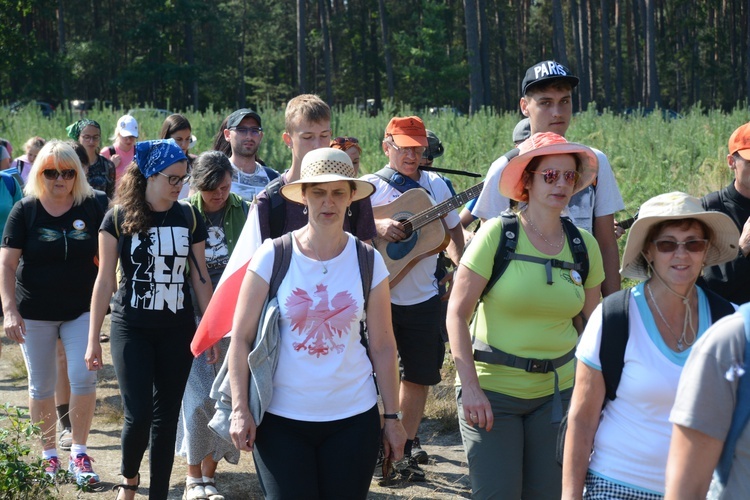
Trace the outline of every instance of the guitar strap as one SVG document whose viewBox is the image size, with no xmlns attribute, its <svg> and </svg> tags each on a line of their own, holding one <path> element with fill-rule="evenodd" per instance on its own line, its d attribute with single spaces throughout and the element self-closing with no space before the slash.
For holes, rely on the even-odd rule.
<svg viewBox="0 0 750 500">
<path fill-rule="evenodd" d="M 410 178 L 401 174 L 389 166 L 385 166 L 384 168 L 374 174 L 402 193 L 404 193 L 411 189 L 420 188 L 426 190 L 431 196 L 431 193 L 417 182 Z"/>
</svg>

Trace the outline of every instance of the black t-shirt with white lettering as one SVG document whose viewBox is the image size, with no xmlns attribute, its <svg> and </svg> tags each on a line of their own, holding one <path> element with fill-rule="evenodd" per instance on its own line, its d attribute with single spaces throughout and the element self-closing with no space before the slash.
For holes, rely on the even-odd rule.
<svg viewBox="0 0 750 500">
<path fill-rule="evenodd" d="M 190 244 L 205 241 L 207 235 L 205 225 L 201 216 L 193 206 L 194 219 L 186 220 L 185 212 L 177 201 L 167 212 L 152 212 L 152 227 L 143 235 L 121 235 L 120 261 L 122 270 L 120 281 L 112 306 L 112 320 L 124 322 L 132 326 L 146 328 L 172 327 L 181 324 L 194 324 L 193 309 L 186 270 L 188 265 L 195 267 L 189 256 Z M 105 215 L 101 229 L 118 238 L 114 220 L 114 208 Z M 117 213 L 118 223 L 122 223 L 124 214 L 120 206 Z"/>
</svg>

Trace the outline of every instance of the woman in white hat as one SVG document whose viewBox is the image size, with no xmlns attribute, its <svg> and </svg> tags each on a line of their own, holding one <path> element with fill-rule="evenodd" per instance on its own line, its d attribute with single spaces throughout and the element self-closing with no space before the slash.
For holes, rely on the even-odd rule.
<svg viewBox="0 0 750 500">
<path fill-rule="evenodd" d="M 132 116 L 125 114 L 118 119 L 114 134 L 110 139 L 114 142 L 111 146 L 105 147 L 100 151 L 100 154 L 111 161 L 115 165 L 116 175 L 116 185 L 119 185 L 120 180 L 133 160 L 135 155 L 135 151 L 134 147 L 139 135 L 139 127 L 136 119 Z"/>
<path fill-rule="evenodd" d="M 502 174 L 499 187 L 503 195 L 527 205 L 518 213 L 493 219 L 482 225 L 463 255 L 450 296 L 447 324 L 451 347 L 458 375 L 457 399 L 460 428 L 467 455 L 474 498 L 560 498 L 561 470 L 555 459 L 555 442 L 560 420 L 570 398 L 574 377 L 573 360 L 578 333 L 573 320 L 581 314 L 588 318 L 600 299 L 600 285 L 604 277 L 601 254 L 593 236 L 560 218 L 572 195 L 594 182 L 598 164 L 593 151 L 553 133 L 537 133 L 519 145 L 520 154 L 509 162 Z M 497 281 L 491 280 L 497 269 L 493 263 L 509 238 L 517 243 L 507 267 Z"/>
<path fill-rule="evenodd" d="M 248 354 L 256 337 L 258 320 L 271 282 L 274 254 L 272 241 L 267 240 L 253 256 L 242 286 L 234 318 L 233 337 L 228 354 L 231 390 L 234 396 L 231 429 L 232 439 L 239 450 L 252 451 L 265 498 L 332 498 L 344 495 L 350 498 L 366 498 L 381 439 L 376 390 L 372 374 L 376 373 L 386 417 L 382 440 L 386 451 L 394 461 L 402 456 L 406 435 L 399 419 L 396 343 L 392 332 L 388 272 L 381 256 L 376 251 L 369 297 L 365 310 L 357 248 L 360 243 L 342 227 L 351 202 L 366 198 L 375 190 L 373 184 L 355 179 L 351 160 L 345 152 L 330 147 L 307 152 L 302 162 L 300 180 L 283 186 L 280 192 L 287 200 L 305 205 L 309 223 L 291 234 L 293 252 L 290 265 L 276 295 L 280 306 L 280 356 L 273 377 L 273 396 L 257 428 L 248 406 Z M 360 321 L 366 317 L 370 356 L 361 342 Z"/>
<path fill-rule="evenodd" d="M 605 308 L 618 300 L 618 295 L 627 301 L 627 329 L 620 380 L 612 395 L 611 380 L 605 380 L 603 368 L 611 357 L 601 348 L 603 331 L 609 343 L 616 333 L 616 325 L 604 323 L 601 305 L 595 310 L 579 342 L 575 389 L 570 407 L 563 465 L 563 498 L 606 498 L 651 499 L 660 498 L 664 495 L 665 471 L 672 428 L 669 418 L 681 372 L 693 344 L 720 315 L 733 312 L 734 308 L 722 298 L 695 285 L 704 267 L 718 264 L 737 258 L 739 234 L 732 220 L 723 213 L 704 210 L 699 199 L 680 192 L 674 192 L 653 197 L 641 206 L 638 219 L 629 232 L 620 272 L 624 277 L 643 281 L 637 285 L 605 299 Z"/>
</svg>

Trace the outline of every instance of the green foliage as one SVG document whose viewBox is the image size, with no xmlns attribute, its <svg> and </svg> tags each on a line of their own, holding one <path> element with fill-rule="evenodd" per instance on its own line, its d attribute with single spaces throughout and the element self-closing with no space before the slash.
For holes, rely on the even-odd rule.
<svg viewBox="0 0 750 500">
<path fill-rule="evenodd" d="M 40 427 L 29 422 L 27 413 L 23 410 L 5 403 L 0 409 L 0 500 L 35 499 L 52 499 L 57 497 L 57 479 L 48 478 L 44 470 L 44 461 L 40 458 L 32 455 L 30 443 L 39 440 L 41 435 Z M 59 479 L 63 480 L 66 472 L 61 472 Z"/>
</svg>

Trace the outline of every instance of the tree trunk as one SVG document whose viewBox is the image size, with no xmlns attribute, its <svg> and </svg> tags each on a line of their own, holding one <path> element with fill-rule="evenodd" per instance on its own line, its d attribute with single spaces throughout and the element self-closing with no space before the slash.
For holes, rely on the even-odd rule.
<svg viewBox="0 0 750 500">
<path fill-rule="evenodd" d="M 577 0 L 571 0 L 570 10 L 573 27 L 573 39 L 576 55 L 577 69 L 570 68 L 573 73 L 576 74 L 581 75 L 582 63 L 583 56 L 582 45 L 583 45 L 580 34 L 580 15 L 579 4 Z M 583 97 L 582 92 L 582 86 L 581 82 L 573 92 L 574 102 L 574 110 L 581 110 L 584 106 L 586 102 Z"/>
<path fill-rule="evenodd" d="M 298 89 L 300 94 L 307 93 L 307 78 L 306 35 L 306 0 L 297 0 L 297 69 Z"/>
<path fill-rule="evenodd" d="M 578 20 L 579 38 L 581 45 L 581 58 L 579 62 L 578 74 L 580 75 L 580 81 L 578 86 L 580 90 L 580 110 L 585 111 L 591 99 L 590 72 L 590 55 L 589 32 L 588 0 L 579 0 L 579 9 Z"/>
<path fill-rule="evenodd" d="M 745 41 L 747 45 L 746 48 L 746 52 L 744 64 L 746 72 L 745 76 L 746 80 L 746 97 L 747 101 L 745 104 L 747 107 L 750 103 L 750 0 L 748 0 L 746 7 L 746 13 L 747 17 L 746 22 L 746 30 L 745 34 L 746 38 Z"/>
<path fill-rule="evenodd" d="M 561 0 L 553 0 L 552 4 L 553 14 L 553 57 L 556 61 L 569 68 L 569 64 L 567 56 L 564 27 L 564 21 Z"/>
<path fill-rule="evenodd" d="M 660 98 L 660 89 L 657 71 L 656 57 L 655 36 L 655 8 L 654 4 L 655 0 L 645 0 L 646 6 L 646 28 L 645 32 L 646 36 L 646 60 L 647 76 L 646 80 L 647 86 L 647 106 L 650 110 L 661 105 Z"/>
<path fill-rule="evenodd" d="M 609 4 L 611 0 L 601 0 L 601 45 L 602 49 L 601 64 L 602 79 L 604 95 L 601 104 L 605 107 L 610 107 L 612 101 L 611 97 L 611 73 L 610 69 L 611 65 L 610 57 L 609 18 Z"/>
<path fill-rule="evenodd" d="M 477 0 L 464 0 L 465 19 L 466 27 L 466 42 L 470 75 L 470 102 L 469 113 L 472 114 L 478 111 L 481 107 L 483 100 L 482 71 L 481 67 L 479 47 L 479 33 L 477 13 Z"/>
<path fill-rule="evenodd" d="M 333 97 L 331 71 L 331 50 L 329 36 L 328 23 L 326 17 L 326 11 L 325 0 L 319 0 L 318 4 L 320 21 L 323 39 L 324 57 L 325 87 L 326 102 L 331 106 L 333 103 Z"/>
<path fill-rule="evenodd" d="M 58 0 L 57 24 L 58 26 L 58 43 L 59 45 L 58 50 L 62 60 L 64 58 L 66 51 L 66 36 L 65 32 L 64 9 L 63 0 Z M 62 73 L 62 95 L 63 99 L 70 99 L 68 84 L 64 72 Z"/>
<path fill-rule="evenodd" d="M 378 0 L 382 42 L 386 69 L 386 74 L 388 97 L 392 100 L 395 96 L 395 89 L 392 58 L 390 48 L 389 37 L 389 33 L 385 0 Z"/>
<path fill-rule="evenodd" d="M 622 21 L 621 0 L 615 0 L 615 59 L 615 96 L 616 108 L 619 112 L 623 110 L 623 85 L 622 87 L 624 77 L 622 64 L 623 60 L 622 47 Z"/>
<path fill-rule="evenodd" d="M 489 52 L 490 54 L 490 42 L 489 29 L 487 17 L 487 13 L 486 0 L 477 0 L 478 14 L 478 18 L 480 33 L 480 66 L 482 73 L 483 95 L 482 106 L 492 106 L 491 95 L 491 83 L 490 72 L 491 70 Z"/>
</svg>

